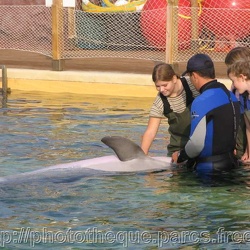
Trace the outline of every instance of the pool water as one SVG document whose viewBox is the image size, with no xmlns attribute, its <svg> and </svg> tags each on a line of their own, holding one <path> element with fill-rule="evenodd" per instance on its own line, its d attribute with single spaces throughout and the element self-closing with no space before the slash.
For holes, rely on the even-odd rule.
<svg viewBox="0 0 250 250">
<path fill-rule="evenodd" d="M 13 184 L 0 186 L 0 248 L 6 249 L 148 249 L 250 249 L 250 166 L 242 166 L 239 170 L 208 181 L 201 180 L 193 173 L 180 168 L 161 172 L 146 174 L 127 174 L 112 176 L 95 176 L 83 178 L 77 181 L 62 183 Z M 54 94 L 14 91 L 8 98 L 7 104 L 0 109 L 1 142 L 0 147 L 0 172 L 2 176 L 25 172 L 57 164 L 75 161 L 113 154 L 111 150 L 100 141 L 105 135 L 118 135 L 126 137 L 139 144 L 147 123 L 149 109 L 153 100 L 149 98 L 118 98 L 107 96 L 90 96 L 66 94 Z M 165 156 L 168 138 L 166 121 L 161 127 L 150 153 L 151 156 Z"/>
</svg>

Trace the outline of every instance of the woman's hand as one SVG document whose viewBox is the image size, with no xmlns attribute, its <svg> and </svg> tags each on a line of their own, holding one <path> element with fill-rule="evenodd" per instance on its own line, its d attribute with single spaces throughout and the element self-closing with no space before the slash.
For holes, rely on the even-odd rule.
<svg viewBox="0 0 250 250">
<path fill-rule="evenodd" d="M 178 158 L 180 152 L 179 151 L 175 151 L 172 155 L 172 163 L 175 163 L 176 165 Z"/>
</svg>

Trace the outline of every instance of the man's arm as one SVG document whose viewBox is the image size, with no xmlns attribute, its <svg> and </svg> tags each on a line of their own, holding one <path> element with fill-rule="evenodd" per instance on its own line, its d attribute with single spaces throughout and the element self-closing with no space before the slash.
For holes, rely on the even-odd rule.
<svg viewBox="0 0 250 250">
<path fill-rule="evenodd" d="M 196 158 L 201 152 L 204 147 L 206 134 L 206 116 L 205 116 L 197 123 L 192 121 L 191 126 L 191 135 L 184 149 L 183 149 L 179 152 L 173 154 L 172 157 L 173 162 L 178 163 L 180 163 L 192 158 Z M 197 119 L 199 118 L 195 118 L 193 119 Z M 193 125 L 193 129 L 192 131 L 192 127 Z"/>
</svg>

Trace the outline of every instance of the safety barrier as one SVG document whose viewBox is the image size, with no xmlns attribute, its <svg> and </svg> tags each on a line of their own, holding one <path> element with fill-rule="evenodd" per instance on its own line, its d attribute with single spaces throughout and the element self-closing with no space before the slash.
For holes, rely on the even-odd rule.
<svg viewBox="0 0 250 250">
<path fill-rule="evenodd" d="M 75 8 L 63 6 L 63 0 L 53 0 L 52 6 L 48 7 L 44 5 L 0 5 L 0 49 L 10 49 L 34 52 L 42 54 L 51 58 L 54 70 L 63 70 L 63 61 L 68 59 L 87 58 L 123 58 L 140 59 L 154 61 L 163 61 L 174 64 L 187 61 L 190 56 L 198 52 L 203 52 L 209 54 L 215 62 L 224 62 L 225 55 L 232 48 L 236 46 L 250 46 L 250 1 L 240 0 L 236 1 L 226 0 L 130 0 L 85 0 L 76 0 L 77 4 Z"/>
</svg>

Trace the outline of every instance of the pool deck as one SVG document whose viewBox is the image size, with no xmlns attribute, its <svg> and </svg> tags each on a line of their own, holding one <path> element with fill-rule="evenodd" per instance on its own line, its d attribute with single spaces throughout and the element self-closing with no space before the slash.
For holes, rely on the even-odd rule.
<svg viewBox="0 0 250 250">
<path fill-rule="evenodd" d="M 78 59 L 65 61 L 65 71 L 51 71 L 51 59 L 41 55 L 31 53 L 16 51 L 0 50 L 1 64 L 7 67 L 8 86 L 13 93 L 14 90 L 31 91 L 39 91 L 57 93 L 69 93 L 95 95 L 127 96 L 136 97 L 154 97 L 156 93 L 151 77 L 151 71 L 155 64 L 153 61 L 147 61 L 127 59 L 109 59 L 105 58 L 101 59 Z M 218 72 L 218 79 L 228 87 L 231 85 L 224 72 L 226 71 L 224 66 L 217 64 Z M 183 65 L 180 70 L 184 70 Z"/>
<path fill-rule="evenodd" d="M 141 74 L 123 73 L 109 72 L 87 71 L 89 72 L 72 71 L 58 72 L 46 70 L 22 69 L 7 69 L 8 79 L 8 87 L 13 91 L 16 89 L 26 91 L 38 91 L 58 93 L 67 93 L 97 95 L 125 96 L 144 97 L 150 97 L 155 96 L 156 91 L 152 82 L 150 74 Z"/>
</svg>

